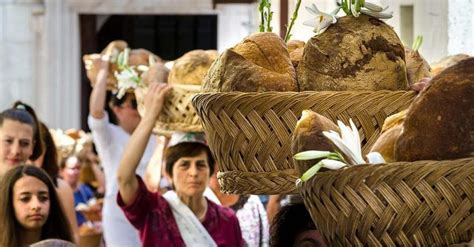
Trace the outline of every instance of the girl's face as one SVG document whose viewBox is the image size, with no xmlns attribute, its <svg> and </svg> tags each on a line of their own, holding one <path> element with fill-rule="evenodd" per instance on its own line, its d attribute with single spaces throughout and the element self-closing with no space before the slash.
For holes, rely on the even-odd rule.
<svg viewBox="0 0 474 247">
<path fill-rule="evenodd" d="M 173 174 L 172 179 L 175 189 L 178 194 L 182 194 L 188 196 L 202 196 L 209 182 L 210 169 L 207 158 L 207 154 L 203 151 L 200 155 L 193 157 L 183 157 L 177 160 L 173 166 Z"/>
<path fill-rule="evenodd" d="M 63 167 L 62 175 L 63 179 L 72 186 L 75 186 L 79 181 L 80 176 L 81 164 L 78 158 L 74 156 L 71 157 L 69 157 L 66 161 L 64 169 Z"/>
<path fill-rule="evenodd" d="M 50 204 L 49 193 L 47 185 L 35 177 L 31 176 L 25 176 L 18 179 L 13 188 L 13 205 L 16 219 L 23 228 L 27 230 L 40 230 L 47 220 L 49 214 Z"/>
<path fill-rule="evenodd" d="M 34 143 L 33 138 L 34 132 L 32 126 L 20 122 L 15 120 L 5 119 L 2 126 L 0 128 L 0 166 L 11 168 L 22 163 L 25 163 L 32 154 L 33 153 Z"/>
</svg>

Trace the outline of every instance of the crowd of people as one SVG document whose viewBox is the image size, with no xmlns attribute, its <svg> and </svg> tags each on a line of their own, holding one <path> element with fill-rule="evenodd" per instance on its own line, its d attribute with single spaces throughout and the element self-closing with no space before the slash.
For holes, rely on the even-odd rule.
<svg viewBox="0 0 474 247">
<path fill-rule="evenodd" d="M 144 103 L 146 111 L 143 117 L 137 112 L 137 102 L 133 93 L 128 93 L 120 99 L 114 96 L 107 102 L 107 81 L 109 61 L 104 57 L 90 97 L 88 123 L 92 136 L 85 141 L 75 132 L 70 132 L 68 136 L 74 140 L 72 149 L 61 148 L 58 141 L 29 105 L 18 101 L 12 107 L 0 113 L 0 179 L 2 194 L 0 198 L 0 246 L 25 246 L 53 239 L 85 246 L 87 236 L 97 236 L 94 246 L 325 246 L 309 214 L 301 202 L 291 202 L 286 206 L 279 208 L 281 196 L 264 204 L 259 196 L 251 195 L 230 195 L 221 193 L 216 178 L 218 167 L 207 144 L 203 133 L 174 133 L 171 137 L 153 136 L 152 131 L 156 120 L 162 110 L 165 99 L 172 87 L 162 82 L 150 85 Z M 111 111 L 111 116 L 106 112 L 107 104 Z M 116 124 L 111 123 L 111 119 L 116 119 Z"/>
</svg>

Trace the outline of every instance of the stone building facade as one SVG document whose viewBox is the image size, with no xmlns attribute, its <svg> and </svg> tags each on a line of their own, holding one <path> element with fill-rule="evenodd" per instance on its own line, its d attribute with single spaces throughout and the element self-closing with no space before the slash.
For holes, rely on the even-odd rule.
<svg viewBox="0 0 474 247">
<path fill-rule="evenodd" d="M 217 15 L 217 48 L 221 51 L 233 45 L 252 32 L 257 30 L 259 17 L 256 4 L 219 4 L 214 8 L 211 0 L 29 0 L 0 0 L 0 90 L 3 94 L 0 100 L 0 108 L 5 109 L 15 100 L 22 100 L 34 106 L 40 116 L 50 127 L 61 128 L 79 128 L 81 122 L 80 71 L 81 67 L 80 46 L 79 14 L 95 14 L 105 18 L 111 14 L 148 14 L 159 15 L 172 14 L 177 15 L 198 14 Z M 474 55 L 474 14 L 474 0 L 388 0 L 384 2 L 389 4 L 394 11 L 394 18 L 388 21 L 399 34 L 411 27 L 410 35 L 424 35 L 424 43 L 421 49 L 422 54 L 431 62 L 435 61 L 448 54 L 463 53 Z M 303 1 L 299 19 L 294 28 L 294 38 L 306 41 L 312 34 L 311 29 L 300 24 L 309 17 L 303 6 L 316 2 L 323 10 L 330 11 L 334 6 L 334 1 L 330 0 Z M 272 0 L 275 15 L 274 27 L 279 26 L 279 0 Z M 412 10 L 412 22 L 402 21 L 404 6 Z M 291 15 L 296 0 L 289 0 L 289 15 Z M 412 25 L 407 28 L 402 25 Z"/>
</svg>

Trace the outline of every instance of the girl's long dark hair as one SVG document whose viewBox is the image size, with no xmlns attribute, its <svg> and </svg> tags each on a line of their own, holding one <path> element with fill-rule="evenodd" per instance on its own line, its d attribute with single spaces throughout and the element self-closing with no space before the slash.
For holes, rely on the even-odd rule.
<svg viewBox="0 0 474 247">
<path fill-rule="evenodd" d="M 45 144 L 44 147 L 45 148 L 43 161 L 41 165 L 42 169 L 45 170 L 53 181 L 54 185 L 57 186 L 57 180 L 59 172 L 59 165 L 58 156 L 55 143 L 52 136 L 49 131 L 47 126 L 42 122 L 40 122 L 40 128 L 42 136 L 41 138 Z"/>
<path fill-rule="evenodd" d="M 43 182 L 48 188 L 50 204 L 49 214 L 48 218 L 42 228 L 41 239 L 42 240 L 53 238 L 73 242 L 72 232 L 69 223 L 50 177 L 40 168 L 30 165 L 21 165 L 10 170 L 1 178 L 0 183 L 0 208 L 0 233 L 0 246 L 20 246 L 21 240 L 22 227 L 15 216 L 15 210 L 13 206 L 13 188 L 16 182 L 21 178 L 25 176 L 31 176 L 36 178 Z"/>
</svg>

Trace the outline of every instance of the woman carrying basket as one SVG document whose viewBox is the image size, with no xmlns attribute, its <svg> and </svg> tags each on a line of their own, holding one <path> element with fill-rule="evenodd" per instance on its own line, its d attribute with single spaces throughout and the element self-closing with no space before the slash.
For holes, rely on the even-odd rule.
<svg viewBox="0 0 474 247">
<path fill-rule="evenodd" d="M 214 169 L 214 161 L 209 149 L 200 138 L 192 135 L 173 137 L 165 153 L 166 167 L 166 172 L 172 182 L 174 190 L 163 194 L 149 192 L 141 178 L 135 175 L 135 171 L 143 153 L 157 118 L 161 112 L 165 96 L 171 88 L 165 84 L 151 84 L 145 100 L 146 112 L 128 143 L 118 171 L 119 190 L 118 201 L 128 219 L 139 231 L 143 246 L 242 246 L 243 242 L 238 220 L 232 210 L 218 205 L 206 199 L 203 195 Z"/>
</svg>

